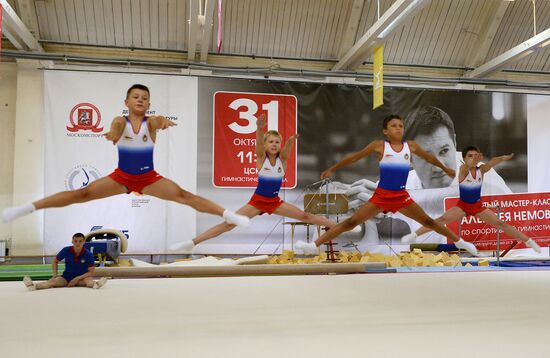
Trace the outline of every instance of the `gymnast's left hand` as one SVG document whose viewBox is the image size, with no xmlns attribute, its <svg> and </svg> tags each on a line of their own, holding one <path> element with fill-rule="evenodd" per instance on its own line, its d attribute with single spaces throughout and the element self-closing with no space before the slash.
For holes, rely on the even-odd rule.
<svg viewBox="0 0 550 358">
<path fill-rule="evenodd" d="M 328 170 L 323 171 L 320 176 L 321 179 L 326 179 L 331 177 L 333 173 L 330 169 L 326 169 Z"/>
<path fill-rule="evenodd" d="M 117 134 L 112 131 L 111 131 L 104 134 L 103 135 L 108 141 L 112 141 L 113 143 L 114 146 L 120 138 L 122 136 Z"/>
<path fill-rule="evenodd" d="M 77 283 L 81 280 L 77 277 L 73 278 L 68 284 L 68 287 L 73 287 L 77 285 Z"/>
<path fill-rule="evenodd" d="M 176 123 L 172 121 L 167 119 L 168 118 L 163 117 L 159 124 L 158 130 L 159 129 L 163 130 L 170 127 L 177 126 L 177 123 Z"/>
<path fill-rule="evenodd" d="M 454 178 L 455 178 L 456 174 L 455 170 L 448 168 L 445 171 L 445 172 L 449 177 Z"/>
</svg>

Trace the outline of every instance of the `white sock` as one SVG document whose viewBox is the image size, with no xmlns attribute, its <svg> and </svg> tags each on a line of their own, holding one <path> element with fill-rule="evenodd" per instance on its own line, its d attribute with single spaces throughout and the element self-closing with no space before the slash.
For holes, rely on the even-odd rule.
<svg viewBox="0 0 550 358">
<path fill-rule="evenodd" d="M 404 244 L 408 244 L 415 243 L 418 236 L 415 232 L 413 232 L 406 235 L 405 235 L 401 238 L 401 242 Z"/>
<path fill-rule="evenodd" d="M 93 288 L 94 289 L 98 289 L 102 287 L 107 283 L 107 278 L 105 277 L 103 277 L 96 281 L 94 281 Z"/>
<path fill-rule="evenodd" d="M 246 216 L 235 213 L 227 209 L 223 212 L 223 217 L 227 223 L 232 224 L 243 227 L 248 227 L 250 219 Z"/>
<path fill-rule="evenodd" d="M 23 205 L 14 207 L 7 208 L 3 210 L 2 215 L 2 221 L 6 223 L 12 221 L 17 218 L 31 213 L 36 210 L 36 209 L 32 203 L 31 203 Z"/>
<path fill-rule="evenodd" d="M 318 248 L 314 242 L 308 243 L 304 241 L 300 240 L 299 240 L 294 244 L 295 248 L 302 252 L 306 255 L 317 255 L 319 251 Z"/>
<path fill-rule="evenodd" d="M 474 256 L 476 256 L 478 255 L 478 251 L 474 244 L 464 241 L 461 237 L 460 240 L 454 243 L 457 248 L 466 250 L 467 251 Z"/>
<path fill-rule="evenodd" d="M 541 248 L 534 240 L 530 239 L 525 242 L 525 245 L 533 249 L 535 252 L 540 253 L 541 253 Z"/>
<path fill-rule="evenodd" d="M 360 233 L 361 231 L 361 225 L 359 225 L 355 226 L 351 231 L 350 229 L 350 232 L 355 233 Z"/>
<path fill-rule="evenodd" d="M 33 291 L 36 290 L 36 286 L 34 284 L 32 280 L 29 276 L 25 276 L 23 280 L 24 283 L 26 287 L 29 291 Z"/>
<path fill-rule="evenodd" d="M 194 244 L 193 240 L 187 240 L 185 241 L 173 244 L 169 247 L 170 251 L 181 251 L 185 253 L 191 253 L 193 249 L 196 245 Z"/>
</svg>

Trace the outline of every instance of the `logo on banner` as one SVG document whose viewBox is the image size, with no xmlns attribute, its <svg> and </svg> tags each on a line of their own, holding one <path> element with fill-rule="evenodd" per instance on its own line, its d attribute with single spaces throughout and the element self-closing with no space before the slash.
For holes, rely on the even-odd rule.
<svg viewBox="0 0 550 358">
<path fill-rule="evenodd" d="M 87 186 L 92 182 L 100 178 L 101 176 L 99 171 L 95 168 L 91 166 L 87 165 L 80 165 L 71 169 L 67 174 L 65 178 L 65 186 L 67 190 L 75 190 L 80 189 Z"/>
<path fill-rule="evenodd" d="M 70 113 L 69 117 L 71 125 L 66 127 L 69 132 L 87 131 L 91 131 L 95 133 L 103 131 L 103 127 L 99 127 L 101 120 L 101 114 L 98 108 L 94 105 L 90 103 L 80 103 L 73 107 Z"/>
</svg>

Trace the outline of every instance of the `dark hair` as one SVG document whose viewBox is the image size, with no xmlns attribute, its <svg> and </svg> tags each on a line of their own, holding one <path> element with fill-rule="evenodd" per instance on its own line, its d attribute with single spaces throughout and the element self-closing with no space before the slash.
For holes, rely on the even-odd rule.
<svg viewBox="0 0 550 358">
<path fill-rule="evenodd" d="M 128 89 L 126 98 L 127 100 L 129 96 L 131 91 L 135 89 L 137 89 L 142 90 L 147 92 L 150 97 L 150 92 L 147 86 L 140 84 L 134 84 Z"/>
<path fill-rule="evenodd" d="M 384 118 L 383 121 L 382 125 L 383 129 L 387 129 L 387 126 L 389 122 L 393 119 L 397 119 L 403 121 L 403 120 L 399 115 L 395 114 L 390 114 L 390 115 Z"/>
<path fill-rule="evenodd" d="M 425 106 L 417 109 L 412 112 L 406 117 L 404 137 L 407 139 L 413 140 L 420 135 L 432 135 L 439 127 L 443 126 L 447 128 L 451 137 L 456 146 L 454 124 L 449 115 L 444 111 L 439 108 L 432 106 Z"/>
<path fill-rule="evenodd" d="M 476 146 L 471 145 L 462 150 L 462 157 L 464 160 L 466 156 L 469 151 L 475 151 L 479 153 L 481 153 L 480 149 Z"/>
<path fill-rule="evenodd" d="M 78 233 L 73 234 L 72 238 L 74 239 L 75 238 L 85 238 L 85 235 L 82 233 L 78 232 Z"/>
</svg>

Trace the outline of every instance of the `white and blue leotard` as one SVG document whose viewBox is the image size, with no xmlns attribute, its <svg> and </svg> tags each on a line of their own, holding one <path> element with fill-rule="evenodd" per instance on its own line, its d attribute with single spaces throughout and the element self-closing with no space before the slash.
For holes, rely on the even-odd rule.
<svg viewBox="0 0 550 358">
<path fill-rule="evenodd" d="M 134 133 L 132 126 L 128 118 L 125 116 L 126 124 L 123 133 L 117 144 L 119 157 L 118 168 L 124 172 L 129 174 L 136 175 L 143 174 L 154 170 L 153 160 L 154 144 L 148 129 L 147 121 L 147 117 L 144 118 L 140 126 L 138 133 Z"/>
<path fill-rule="evenodd" d="M 269 158 L 266 157 L 261 169 L 258 173 L 258 184 L 255 193 L 256 194 L 266 197 L 277 197 L 285 174 L 282 161 L 278 156 L 276 159 L 275 165 L 271 165 Z"/>
<path fill-rule="evenodd" d="M 395 191 L 404 190 L 410 168 L 411 158 L 410 148 L 407 142 L 403 142 L 403 148 L 398 152 L 394 150 L 388 141 L 384 141 L 384 150 L 383 155 L 379 163 L 380 171 L 380 179 L 378 185 L 379 188 Z"/>
</svg>

